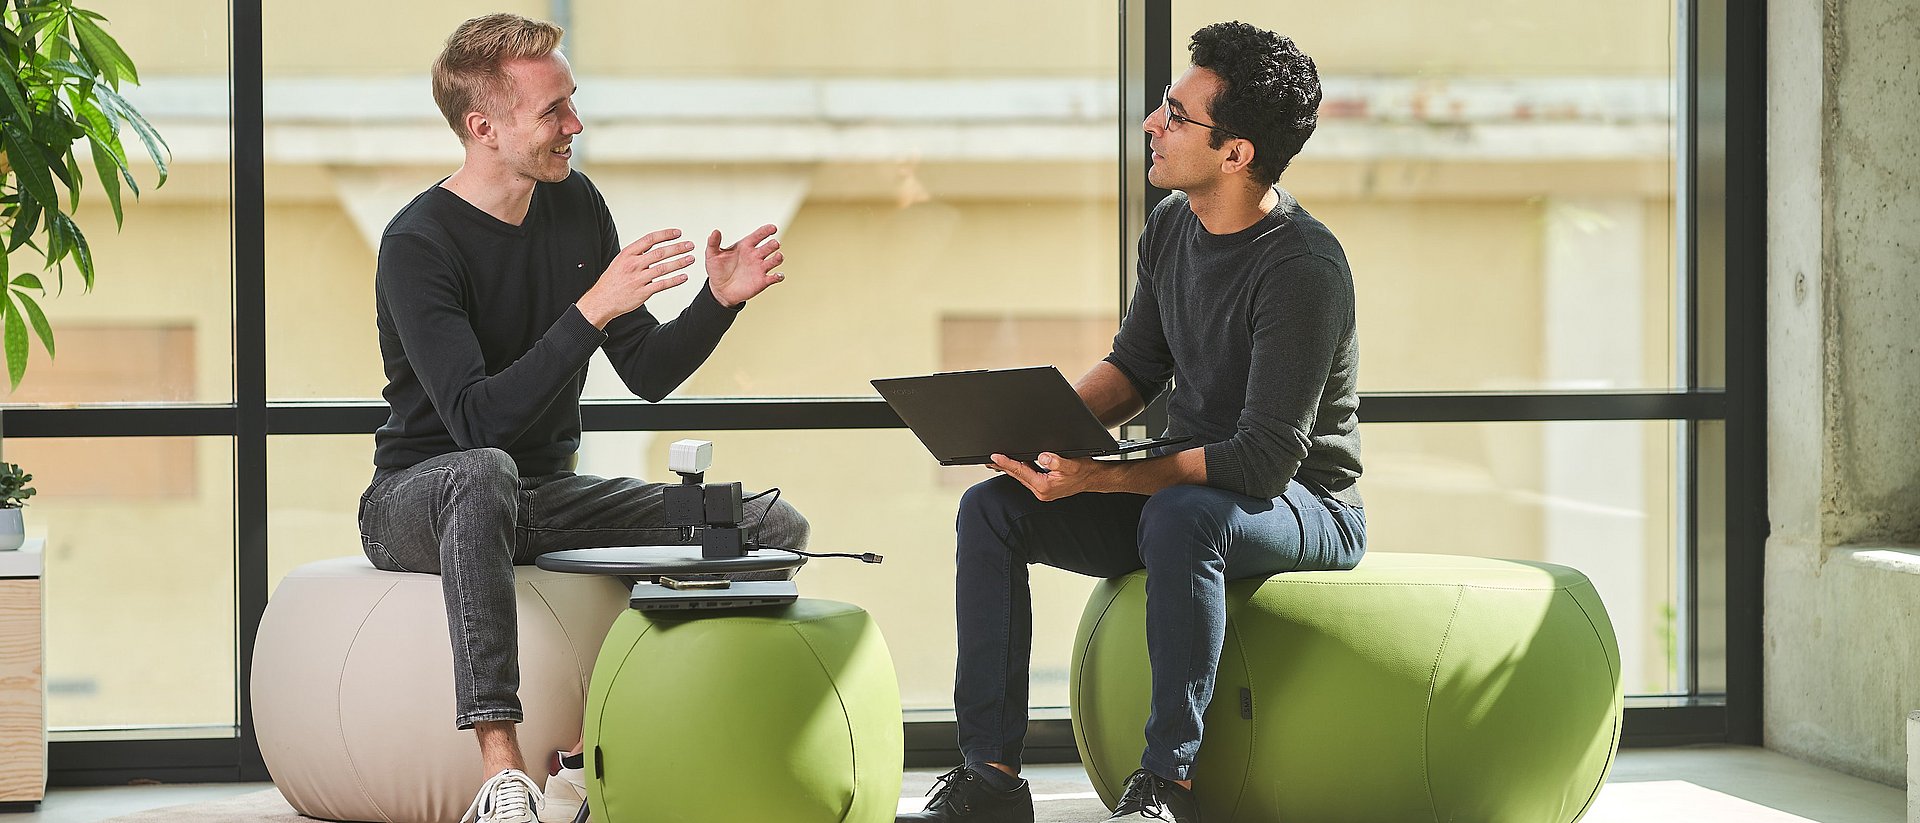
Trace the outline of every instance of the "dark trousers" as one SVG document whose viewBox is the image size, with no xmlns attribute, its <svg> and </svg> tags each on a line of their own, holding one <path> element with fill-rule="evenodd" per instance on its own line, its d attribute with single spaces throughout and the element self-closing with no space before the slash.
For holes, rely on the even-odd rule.
<svg viewBox="0 0 1920 823">
<path fill-rule="evenodd" d="M 464 729 L 478 722 L 525 719 L 517 693 L 519 681 L 517 624 L 513 565 L 530 565 L 538 555 L 563 549 L 675 543 L 680 529 L 665 524 L 664 485 L 631 478 L 607 478 L 563 472 L 531 477 L 520 477 L 510 456 L 500 449 L 484 448 L 444 454 L 407 468 L 377 472 L 360 502 L 359 521 L 364 551 L 376 568 L 441 575 L 453 653 L 457 727 Z M 742 525 L 758 529 L 759 542 L 804 549 L 810 528 L 804 517 L 782 500 L 769 512 L 770 497 L 748 503 Z"/>
<path fill-rule="evenodd" d="M 1225 632 L 1225 581 L 1294 571 L 1348 569 L 1357 564 L 1365 549 L 1364 512 L 1293 480 L 1281 496 L 1266 501 L 1207 486 L 1179 485 L 1151 495 L 1087 493 L 1043 503 L 1013 479 L 1002 475 L 973 486 L 962 498 L 957 519 L 957 611 L 958 657 L 955 692 L 959 745 L 968 764 L 995 762 L 1018 768 L 1026 725 L 1032 626 L 1028 564 L 1039 563 L 1090 576 L 1113 577 L 1147 569 L 1147 634 L 1153 697 L 1141 766 L 1167 779 L 1189 779 L 1202 739 L 1202 714 L 1210 701 Z"/>
</svg>

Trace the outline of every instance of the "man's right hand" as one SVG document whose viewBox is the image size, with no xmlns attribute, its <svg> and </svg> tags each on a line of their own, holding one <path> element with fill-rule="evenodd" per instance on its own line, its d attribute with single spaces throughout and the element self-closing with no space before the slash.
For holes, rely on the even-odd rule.
<svg viewBox="0 0 1920 823">
<path fill-rule="evenodd" d="M 613 319 L 638 309 L 654 294 L 687 281 L 688 275 L 676 273 L 696 262 L 690 254 L 696 246 L 691 242 L 672 242 L 683 234 L 679 229 L 662 229 L 645 235 L 621 250 L 593 286 L 576 304 L 584 317 L 597 328 L 602 329 Z"/>
</svg>

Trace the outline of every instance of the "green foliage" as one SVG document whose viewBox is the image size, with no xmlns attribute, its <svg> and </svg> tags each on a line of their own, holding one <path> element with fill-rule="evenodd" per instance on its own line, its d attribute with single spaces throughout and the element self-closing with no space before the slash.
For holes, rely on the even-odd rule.
<svg viewBox="0 0 1920 823">
<path fill-rule="evenodd" d="M 98 13 L 74 7 L 73 0 L 0 0 L 0 58 L 12 71 L 0 72 L 0 241 L 8 254 L 26 246 L 34 249 L 54 276 L 56 291 L 64 291 L 67 262 L 76 266 L 86 291 L 94 286 L 94 261 L 87 240 L 70 214 L 78 209 L 85 174 L 74 148 L 84 137 L 96 179 L 114 213 L 117 228 L 122 224 L 121 184 L 137 198 L 140 190 L 130 171 L 120 132 L 130 128 L 158 168 L 158 186 L 167 181 L 166 145 L 151 125 L 118 93 L 122 82 L 138 85 L 138 72 L 128 55 L 99 25 L 106 19 Z M 33 292 L 44 298 L 48 291 L 37 273 L 11 273 L 8 260 L 0 254 L 0 335 L 11 385 L 18 387 L 26 368 L 30 329 L 51 357 L 55 351 L 53 332 Z"/>
<path fill-rule="evenodd" d="M 22 508 L 25 504 L 25 500 L 35 495 L 37 491 L 26 484 L 33 480 L 33 475 L 23 473 L 18 464 L 0 463 L 0 509 L 9 508 Z"/>
</svg>

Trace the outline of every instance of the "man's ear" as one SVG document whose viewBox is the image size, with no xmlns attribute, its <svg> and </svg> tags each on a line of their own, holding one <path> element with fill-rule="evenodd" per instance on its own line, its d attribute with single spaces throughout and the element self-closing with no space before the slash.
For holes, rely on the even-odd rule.
<svg viewBox="0 0 1920 823">
<path fill-rule="evenodd" d="M 497 136 L 493 126 L 486 115 L 480 112 L 475 111 L 466 113 L 463 123 L 472 141 L 491 146 L 495 143 Z"/>
<path fill-rule="evenodd" d="M 1241 140 L 1236 140 L 1234 146 L 1222 161 L 1222 172 L 1229 174 L 1236 173 L 1248 167 L 1251 163 L 1255 155 L 1255 150 L 1251 141 Z"/>
</svg>

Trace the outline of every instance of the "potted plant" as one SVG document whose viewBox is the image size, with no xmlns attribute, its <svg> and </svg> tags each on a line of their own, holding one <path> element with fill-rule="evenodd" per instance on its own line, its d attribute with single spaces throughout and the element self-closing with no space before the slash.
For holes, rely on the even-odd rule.
<svg viewBox="0 0 1920 823">
<path fill-rule="evenodd" d="M 84 291 L 92 288 L 95 271 L 91 248 L 71 213 L 78 209 L 85 173 L 74 149 L 84 137 L 92 168 L 119 227 L 122 220 L 121 183 L 138 198 L 139 190 L 119 136 L 123 128 L 134 132 L 157 168 L 159 186 L 167 180 L 166 145 L 154 128 L 119 93 L 121 83 L 139 84 L 134 63 L 102 26 L 103 15 L 73 6 L 74 0 L 0 0 L 0 57 L 10 70 L 0 72 L 0 240 L 9 254 L 27 245 L 39 253 L 59 292 L 64 288 L 65 266 L 70 260 L 82 278 Z M 55 348 L 51 326 L 33 294 L 46 297 L 47 289 L 39 272 L 12 272 L 4 253 L 0 258 L 0 335 L 11 385 L 17 389 L 27 366 L 30 327 L 51 358 Z"/>
<path fill-rule="evenodd" d="M 0 551 L 17 550 L 24 542 L 24 530 L 22 512 L 26 500 L 36 494 L 36 490 L 26 484 L 33 480 L 33 475 L 24 473 L 16 463 L 0 463 Z"/>
</svg>

